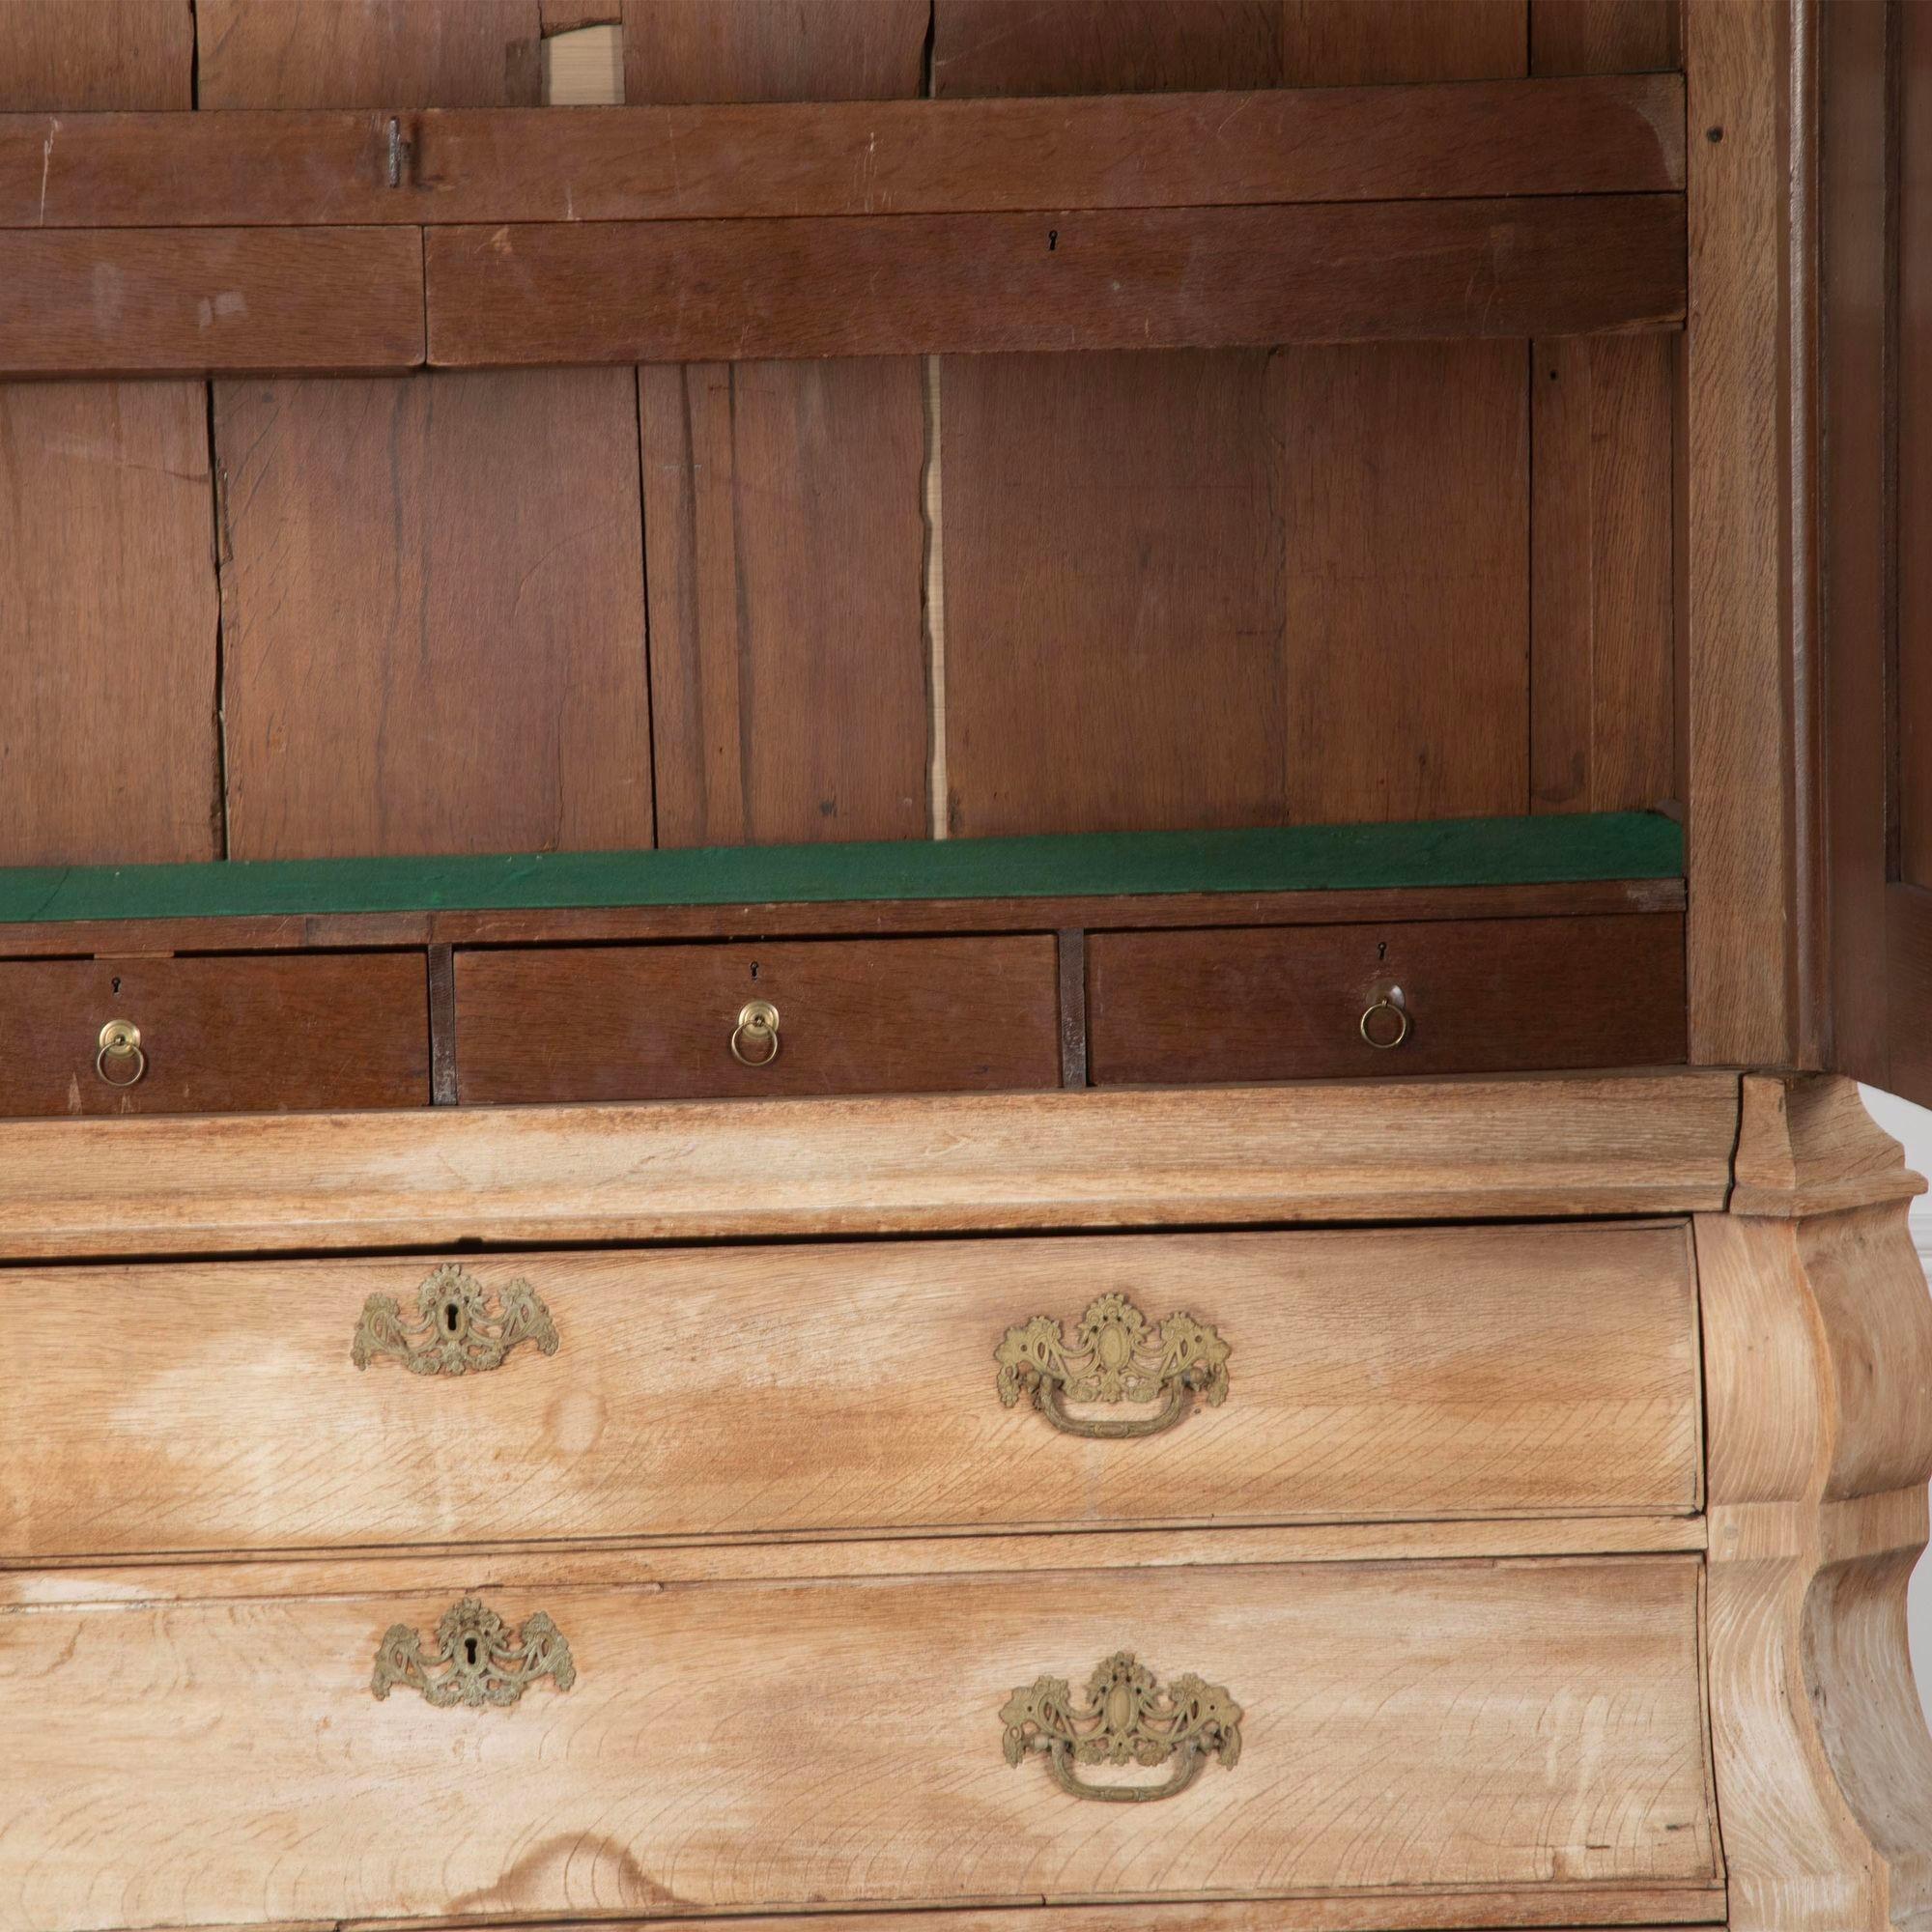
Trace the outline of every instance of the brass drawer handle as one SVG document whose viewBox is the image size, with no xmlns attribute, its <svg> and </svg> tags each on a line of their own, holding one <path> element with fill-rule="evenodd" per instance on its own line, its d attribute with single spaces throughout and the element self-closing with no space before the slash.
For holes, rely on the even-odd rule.
<svg viewBox="0 0 1932 1932">
<path fill-rule="evenodd" d="M 513 1706 L 529 1685 L 548 1675 L 563 1692 L 575 1683 L 576 1668 L 567 1643 L 548 1614 L 535 1612 L 514 1631 L 476 1598 L 467 1598 L 442 1613 L 432 1650 L 407 1623 L 390 1626 L 379 1646 L 370 1689 L 379 1701 L 396 1685 L 418 1690 L 432 1706 Z"/>
<path fill-rule="evenodd" d="M 1392 1050 L 1404 1044 L 1411 1031 L 1411 1022 L 1401 987 L 1389 987 L 1376 996 L 1361 1015 L 1359 1030 L 1365 1042 L 1376 1050 Z"/>
<path fill-rule="evenodd" d="M 768 1001 L 760 999 L 749 1002 L 740 1009 L 730 1039 L 730 1050 L 738 1061 L 750 1068 L 770 1065 L 779 1056 L 781 1050 L 780 1016 L 778 1009 Z M 748 1044 L 757 1049 L 751 1054 L 746 1051 Z"/>
<path fill-rule="evenodd" d="M 1030 1753 L 1046 1754 L 1058 1784 L 1075 1797 L 1112 1803 L 1148 1803 L 1172 1797 L 1186 1789 L 1210 1756 L 1232 1770 L 1239 1758 L 1241 1712 L 1226 1690 L 1190 1673 L 1177 1678 L 1166 1691 L 1131 1652 L 1122 1651 L 1099 1663 L 1086 1686 L 1086 1708 L 1075 1710 L 1067 1680 L 1047 1676 L 1013 1691 L 1002 1710 L 1007 1762 L 1017 1768 Z M 1075 1774 L 1075 1765 L 1134 1763 L 1152 1768 L 1172 1760 L 1176 1766 L 1166 1781 L 1157 1785 L 1112 1785 L 1087 1783 Z"/>
<path fill-rule="evenodd" d="M 1100 1440 L 1153 1435 L 1179 1423 L 1196 1393 L 1210 1406 L 1218 1406 L 1227 1396 L 1229 1345 L 1210 1327 L 1179 1311 L 1153 1329 L 1125 1294 L 1110 1292 L 1092 1302 L 1069 1339 L 1062 1324 L 1043 1315 L 1009 1330 L 996 1350 L 1000 1400 L 1010 1408 L 1026 1394 L 1056 1428 L 1072 1435 Z M 1072 1416 L 1065 1402 L 1149 1403 L 1158 1399 L 1162 1406 L 1151 1415 L 1114 1420 Z"/>
<path fill-rule="evenodd" d="M 112 1019 L 102 1026 L 98 1037 L 98 1047 L 95 1063 L 98 1077 L 105 1084 L 117 1088 L 132 1088 L 144 1077 L 148 1065 L 138 1026 L 125 1019 Z M 121 1069 L 132 1067 L 126 1077 L 118 1077 Z"/>
<path fill-rule="evenodd" d="M 522 1342 L 530 1341 L 545 1356 L 556 1353 L 559 1337 L 547 1306 L 526 1280 L 513 1280 L 501 1291 L 500 1307 L 493 1311 L 487 1290 L 459 1264 L 440 1265 L 423 1281 L 416 1294 L 419 1324 L 410 1328 L 394 1296 L 372 1293 L 365 1302 L 352 1341 L 352 1361 L 360 1370 L 379 1357 L 392 1357 L 415 1375 L 460 1375 L 496 1369 Z"/>
</svg>

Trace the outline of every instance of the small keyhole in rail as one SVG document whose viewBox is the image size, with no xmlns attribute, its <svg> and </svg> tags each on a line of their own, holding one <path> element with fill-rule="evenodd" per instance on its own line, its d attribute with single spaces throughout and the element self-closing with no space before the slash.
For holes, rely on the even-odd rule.
<svg viewBox="0 0 1932 1932">
<path fill-rule="evenodd" d="M 477 1662 L 478 1645 L 477 1639 L 474 1635 L 465 1638 L 467 1661 L 472 1666 Z"/>
<path fill-rule="evenodd" d="M 118 976 L 114 976 L 111 980 L 111 987 L 113 992 L 117 994 L 120 992 L 122 985 L 122 979 Z"/>
<path fill-rule="evenodd" d="M 453 1334 L 458 1328 L 458 1312 L 456 1306 L 453 1302 L 445 1305 L 445 1321 L 447 1330 Z"/>
<path fill-rule="evenodd" d="M 758 962 L 753 961 L 751 965 L 751 979 L 755 981 L 759 977 L 760 968 Z"/>
<path fill-rule="evenodd" d="M 1048 231 L 1048 242 L 1049 252 L 1057 252 L 1058 232 L 1056 228 Z"/>
<path fill-rule="evenodd" d="M 1386 942 L 1378 942 L 1378 962 L 1385 960 L 1386 954 Z"/>
</svg>

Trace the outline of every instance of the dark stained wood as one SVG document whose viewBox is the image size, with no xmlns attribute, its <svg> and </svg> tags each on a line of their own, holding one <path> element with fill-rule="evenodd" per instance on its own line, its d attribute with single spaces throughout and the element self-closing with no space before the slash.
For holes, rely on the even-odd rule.
<svg viewBox="0 0 1932 1932">
<path fill-rule="evenodd" d="M 943 802 L 951 833 L 1274 822 L 1283 814 L 1281 526 L 1268 411 L 1267 353 L 1259 349 L 1216 354 L 948 357 L 938 368 L 946 713 Z M 933 91 L 939 95 L 1135 95 L 1272 87 L 1279 74 L 1279 10 L 1229 0 L 1191 4 L 935 0 Z M 1220 95 L 1224 121 L 1256 94 Z"/>
<path fill-rule="evenodd" d="M 1684 0 L 1529 0 L 1529 39 L 1531 72 L 1549 75 L 1668 70 L 1682 68 L 1681 20 Z"/>
<path fill-rule="evenodd" d="M 448 1106 L 458 1101 L 456 1057 L 454 955 L 452 947 L 444 943 L 427 948 L 431 1084 L 432 1104 Z"/>
<path fill-rule="evenodd" d="M 1563 338 L 1537 344 L 1533 376 L 1533 551 L 1531 569 L 1532 810 L 1548 810 L 1647 809 L 1673 796 L 1675 772 L 1673 558 L 1671 449 L 1675 344 L 1665 337 Z"/>
<path fill-rule="evenodd" d="M 306 111 L 0 116 L 0 227 L 226 226 L 701 218 L 1188 206 L 1681 190 L 1684 179 L 1682 78 L 1661 74 L 1426 86 L 1030 99 L 543 109 Z M 398 123 L 397 185 L 390 185 L 390 121 Z"/>
<path fill-rule="evenodd" d="M 541 98 L 539 0 L 197 0 L 193 12 L 199 35 L 199 103 L 202 108 L 276 106 L 286 108 L 539 105 Z"/>
<path fill-rule="evenodd" d="M 423 956 L 412 952 L 355 954 L 18 961 L 0 964 L 0 1010 L 7 1015 L 7 1052 L 0 1056 L 0 1115 L 30 1116 L 264 1112 L 422 1106 L 430 1099 Z M 147 1070 L 131 1085 L 111 1087 L 96 1069 L 101 1026 L 117 1017 L 137 1025 Z M 116 1080 L 133 1069 L 109 1065 Z"/>
<path fill-rule="evenodd" d="M 244 858 L 615 847 L 650 844 L 652 820 L 634 379 L 629 369 L 381 383 L 226 383 L 216 389 L 216 438 L 224 468 L 223 596 L 231 856 Z"/>
<path fill-rule="evenodd" d="M 1822 303 L 1820 394 L 1823 420 L 1821 495 L 1829 509 L 1821 527 L 1829 802 L 1832 1029 L 1827 1065 L 1883 1088 L 1891 1085 L 1889 994 L 1892 975 L 1873 967 L 1887 950 L 1889 812 L 1895 733 L 1892 656 L 1899 569 L 1893 469 L 1897 294 L 1890 228 L 1896 212 L 1892 163 L 1898 130 L 1887 0 L 1845 0 L 1821 14 L 1820 203 Z"/>
<path fill-rule="evenodd" d="M 431 229 L 425 233 L 431 362 L 450 367 L 1039 350 L 1265 346 L 1280 342 L 1497 337 L 1678 326 L 1684 312 L 1683 204 L 1672 195 L 1195 210 L 821 219 L 509 225 L 493 229 Z"/>
<path fill-rule="evenodd" d="M 1282 85 L 1343 86 L 1410 80 L 1482 79 L 1526 71 L 1526 8 L 1523 0 L 1282 0 Z"/>
<path fill-rule="evenodd" d="M 1245 89 L 1275 84 L 1280 63 L 1281 8 L 1275 0 L 933 0 L 933 94 L 954 98 L 989 95 L 1046 96 Z"/>
<path fill-rule="evenodd" d="M 220 855 L 219 756 L 215 709 L 216 639 L 206 392 L 199 383 L 0 387 L 0 864 L 208 860 Z M 166 120 L 192 106 L 193 17 L 174 0 L 11 0 L 0 22 L 0 107 L 28 112 L 43 133 L 33 147 L 44 173 L 50 117 L 85 110 L 156 110 Z M 0 315 L 20 316 L 19 290 L 1 282 Z"/>
<path fill-rule="evenodd" d="M 622 23 L 622 0 L 539 0 L 543 34 L 547 38 L 577 31 L 592 26 Z"/>
<path fill-rule="evenodd" d="M 1896 426 L 1898 565 L 1896 668 L 1896 877 L 1911 885 L 1932 889 L 1932 555 L 1927 534 L 1932 528 L 1932 17 L 1915 4 L 1900 7 L 1901 112 L 1898 140 L 1897 422 Z M 1923 1009 L 1893 1014 L 1893 1037 L 1907 1024 L 1924 1032 L 1929 1022 Z"/>
<path fill-rule="evenodd" d="M 1528 789 L 1528 537 L 1525 349 L 1515 341 L 1441 353 L 1428 346 L 1339 348 L 1283 357 L 1284 517 L 1292 533 L 1287 578 L 1289 818 L 1293 821 L 1393 820 L 1520 812 Z"/>
<path fill-rule="evenodd" d="M 151 383 L 0 385 L 0 864 L 47 865 L 209 860 L 221 856 L 219 752 L 215 710 L 216 598 L 212 554 L 213 510 L 204 392 L 199 384 Z"/>
<path fill-rule="evenodd" d="M 1090 1055 L 1094 1084 L 1351 1077 L 1674 1064 L 1685 1057 L 1683 920 L 1674 914 L 1636 917 L 1092 935 L 1088 944 Z M 1363 1021 L 1376 1002 L 1398 993 L 1411 1028 L 1402 1043 L 1380 1050 L 1363 1038 Z M 1372 1033 L 1392 1040 L 1400 1022 L 1386 1010 L 1368 1021 Z"/>
<path fill-rule="evenodd" d="M 808 8 L 789 0 L 623 0 L 627 100 L 741 101 L 885 99 L 921 94 L 929 0 L 812 0 Z"/>
<path fill-rule="evenodd" d="M 927 455 L 921 364 L 911 359 L 864 360 L 835 369 L 756 360 L 733 339 L 702 350 L 673 344 L 645 359 L 675 365 L 639 370 L 660 842 L 668 845 L 923 837 L 930 826 L 921 475 Z M 674 108 L 696 101 L 773 103 L 920 94 L 927 10 L 907 0 L 822 0 L 807 11 L 757 0 L 626 0 L 626 99 Z"/>
<path fill-rule="evenodd" d="M 85 112 L 146 108 L 187 109 L 194 100 L 195 14 L 182 0 L 5 0 L 4 18 L 0 18 L 0 111 Z"/>
<path fill-rule="evenodd" d="M 825 362 L 653 365 L 639 371 L 658 838 L 666 846 L 919 838 L 927 833 L 927 694 L 922 617 L 923 410 L 919 362 L 895 357 Z"/>
<path fill-rule="evenodd" d="M 0 377 L 172 375 L 253 371 L 394 371 L 421 364 L 424 339 L 423 282 L 419 235 L 408 228 L 350 228 L 0 231 L 0 283 L 10 294 L 0 317 Z"/>
<path fill-rule="evenodd" d="M 1696 1064 L 1817 1065 L 1819 1016 L 1810 978 L 1816 930 L 1810 873 L 1818 799 L 1799 779 L 1812 746 L 1812 721 L 1793 708 L 1815 696 L 1812 679 L 1793 673 L 1810 647 L 1806 587 L 1793 584 L 1792 532 L 1811 516 L 1808 465 L 1793 458 L 1789 430 L 1807 418 L 1806 371 L 1793 365 L 1793 311 L 1804 317 L 1810 291 L 1792 288 L 1787 270 L 1804 273 L 1799 240 L 1788 248 L 1794 158 L 1788 114 L 1794 59 L 1791 9 L 1741 0 L 1699 0 L 1685 13 L 1689 89 L 1695 118 L 1689 166 L 1690 272 L 1701 294 L 1687 338 L 1689 762 L 1688 832 L 1690 1055 Z"/>
<path fill-rule="evenodd" d="M 1266 354 L 1009 357 L 946 363 L 943 443 L 949 827 L 955 836 L 1279 823 L 1286 806 L 1281 564 L 1284 531 Z"/>
<path fill-rule="evenodd" d="M 1061 1063 L 1061 1085 L 1076 1090 L 1088 1086 L 1087 1040 L 1086 934 L 1078 927 L 1064 929 L 1057 933 Z"/>
<path fill-rule="evenodd" d="M 1923 1105 L 1932 1106 L 1932 1028 L 1925 1021 L 1932 1009 L 1932 893 L 1911 885 L 1894 884 L 1887 892 L 1887 993 L 1889 1020 L 1887 1087 Z"/>
<path fill-rule="evenodd" d="M 1061 1067 L 1055 941 L 1050 933 L 969 939 L 885 939 L 862 945 L 835 941 L 541 952 L 460 952 L 457 956 L 458 1066 L 464 1103 L 982 1090 L 1058 1087 Z M 780 1053 L 767 1066 L 741 1065 L 729 1046 L 740 1009 L 755 998 L 775 1004 L 780 1013 Z"/>
<path fill-rule="evenodd" d="M 1141 896 L 870 901 L 775 905 L 591 908 L 505 911 L 426 910 L 386 913 L 70 922 L 0 925 L 0 956 L 166 952 L 543 944 L 1045 930 L 1104 926 L 1119 928 L 1542 917 L 1580 913 L 1681 911 L 1686 898 L 1681 879 L 1643 879 L 1549 885 Z"/>
</svg>

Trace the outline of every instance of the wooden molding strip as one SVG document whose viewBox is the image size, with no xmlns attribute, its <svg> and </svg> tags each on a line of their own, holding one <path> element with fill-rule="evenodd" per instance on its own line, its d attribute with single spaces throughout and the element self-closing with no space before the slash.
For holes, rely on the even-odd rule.
<svg viewBox="0 0 1932 1932">
<path fill-rule="evenodd" d="M 396 1248 L 975 1231 L 1431 1220 L 1678 1212 L 1724 1206 L 1738 1123 L 1739 1077 L 1716 1071 L 819 1100 L 688 1102 L 295 1116 L 0 1122 L 0 1257 L 30 1258 Z"/>
<path fill-rule="evenodd" d="M 1054 99 L 419 111 L 0 114 L 0 229 L 548 222 L 1199 207 L 1249 204 L 1667 191 L 1684 187 L 1684 80 L 1674 73 L 1451 84 Z"/>
<path fill-rule="evenodd" d="M 426 229 L 430 362 L 451 368 L 892 355 L 1263 346 L 1306 342 L 1559 335 L 1682 326 L 1686 302 L 1684 200 L 1673 194 L 1591 197 L 668 222 L 556 223 Z"/>
</svg>

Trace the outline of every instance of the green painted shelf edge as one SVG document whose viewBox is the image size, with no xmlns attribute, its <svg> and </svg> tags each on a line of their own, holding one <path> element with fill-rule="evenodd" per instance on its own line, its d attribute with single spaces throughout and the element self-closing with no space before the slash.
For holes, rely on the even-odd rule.
<svg viewBox="0 0 1932 1932">
<path fill-rule="evenodd" d="M 676 850 L 0 869 L 0 923 L 117 920 L 984 898 L 1116 896 L 1544 884 L 1681 876 L 1682 828 L 1659 813 L 1606 813 L 1378 824 Z"/>
</svg>

